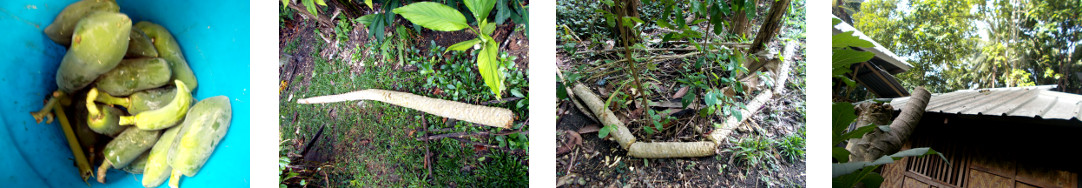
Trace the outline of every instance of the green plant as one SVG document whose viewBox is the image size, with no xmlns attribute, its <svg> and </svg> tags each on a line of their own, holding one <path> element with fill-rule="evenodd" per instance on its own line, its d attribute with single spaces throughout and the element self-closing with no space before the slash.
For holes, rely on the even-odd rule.
<svg viewBox="0 0 1082 188">
<path fill-rule="evenodd" d="M 774 145 L 774 140 L 769 139 L 761 136 L 753 138 L 751 136 L 743 138 L 734 146 L 730 149 L 733 153 L 733 157 L 739 161 L 741 161 L 751 169 L 762 166 L 767 165 L 773 166 L 777 161 L 773 154 L 775 152 L 771 149 Z"/>
<path fill-rule="evenodd" d="M 707 93 L 703 94 L 703 98 L 706 105 L 703 109 L 700 110 L 700 115 L 707 116 L 714 113 L 718 110 L 721 110 L 723 116 L 733 116 L 737 119 L 741 119 L 743 115 L 741 110 L 747 107 L 742 102 L 738 102 L 739 96 L 732 97 L 725 95 L 725 93 L 719 89 L 710 88 Z M 739 92 L 739 87 L 735 87 Z M 715 124 L 715 126 L 720 126 L 720 124 Z M 732 86 L 740 86 L 736 84 Z"/>
<path fill-rule="evenodd" d="M 607 125 L 598 131 L 598 137 L 603 139 L 608 136 L 609 133 L 616 130 L 617 129 L 616 125 Z"/>
<path fill-rule="evenodd" d="M 393 10 L 401 6 L 401 2 L 398 0 L 383 0 L 380 4 L 382 9 L 381 13 L 370 14 L 359 17 L 354 20 L 355 22 L 360 23 L 366 27 L 368 31 L 368 36 L 376 38 L 377 43 L 383 43 L 385 36 L 384 30 L 388 26 L 392 25 L 396 14 Z M 372 7 L 372 0 L 365 0 L 366 5 L 370 8 Z"/>
<path fill-rule="evenodd" d="M 336 37 L 337 40 L 342 42 L 338 44 L 340 45 L 344 45 L 346 41 L 350 40 L 348 35 L 351 30 L 352 32 L 352 24 L 349 19 L 344 18 L 340 18 L 338 23 L 335 27 L 334 29 Z"/>
<path fill-rule="evenodd" d="M 804 126 L 802 126 L 797 133 L 784 137 L 781 141 L 777 143 L 779 148 L 781 149 L 781 153 L 791 162 L 796 162 L 796 161 L 804 159 L 805 155 L 805 141 L 806 131 Z"/>
<path fill-rule="evenodd" d="M 477 173 L 481 179 L 479 182 L 480 187 L 528 187 L 528 180 L 527 167 L 521 163 L 517 157 L 508 153 L 500 151 L 496 151 L 489 155 L 489 160 L 481 163 L 481 166 Z"/>
<path fill-rule="evenodd" d="M 476 60 L 478 69 L 484 82 L 497 98 L 501 98 L 505 86 L 503 82 L 505 77 L 499 70 L 498 43 L 490 36 L 497 24 L 488 22 L 487 17 L 495 4 L 495 0 L 465 0 L 465 4 L 470 10 L 476 20 L 480 20 L 476 28 L 471 27 L 466 21 L 465 16 L 455 9 L 443 4 L 432 2 L 418 2 L 394 9 L 393 12 L 418 25 L 436 31 L 456 31 L 469 28 L 478 37 L 451 45 L 447 50 L 464 51 L 475 47 L 477 54 Z"/>
<path fill-rule="evenodd" d="M 646 125 L 648 126 L 644 126 L 644 130 L 645 130 L 647 134 L 652 134 L 656 131 L 659 132 L 663 130 L 663 125 L 665 125 L 672 121 L 676 120 L 677 119 L 671 116 L 666 116 L 662 117 L 661 115 L 656 113 L 653 109 L 647 109 L 648 115 L 651 116 L 651 124 L 649 124 L 653 126 Z"/>
</svg>

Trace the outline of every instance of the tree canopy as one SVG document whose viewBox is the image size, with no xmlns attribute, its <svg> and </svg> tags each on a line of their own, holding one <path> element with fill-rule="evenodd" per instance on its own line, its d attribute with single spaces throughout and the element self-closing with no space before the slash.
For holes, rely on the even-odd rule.
<svg viewBox="0 0 1082 188">
<path fill-rule="evenodd" d="M 898 55 L 907 58 L 913 68 L 906 72 L 896 75 L 906 87 L 924 86 L 934 93 L 947 92 L 962 89 L 1004 87 L 1056 84 L 1065 92 L 1082 93 L 1082 62 L 1078 61 L 1082 49 L 1073 48 L 1079 43 L 1082 27 L 1078 19 L 1082 12 L 1082 3 L 1076 0 L 964 0 L 960 1 L 946 0 L 870 0 L 860 4 L 860 8 L 850 13 L 853 19 L 852 25 Z"/>
</svg>

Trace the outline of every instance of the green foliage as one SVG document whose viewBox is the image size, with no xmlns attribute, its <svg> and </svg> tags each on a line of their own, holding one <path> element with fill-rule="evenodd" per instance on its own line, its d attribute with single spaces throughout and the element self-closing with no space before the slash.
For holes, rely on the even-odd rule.
<svg viewBox="0 0 1082 188">
<path fill-rule="evenodd" d="M 730 97 L 725 95 L 721 89 L 715 89 L 711 88 L 702 96 L 706 105 L 700 112 L 700 116 L 707 116 L 711 114 L 715 114 L 719 109 L 722 115 L 727 116 L 732 116 L 737 119 L 741 119 L 743 115 L 741 111 L 742 109 L 746 108 L 745 104 L 737 100 L 741 96 Z M 715 126 L 720 126 L 720 124 L 716 124 Z M 733 85 L 738 86 L 739 84 Z"/>
<path fill-rule="evenodd" d="M 875 47 L 872 43 L 866 40 L 860 38 L 854 35 L 854 31 L 839 33 L 832 36 L 832 77 L 840 80 L 847 84 L 851 88 L 855 86 L 855 82 L 847 75 L 852 72 L 851 65 L 857 63 L 869 61 L 875 56 L 872 52 L 859 51 L 852 48 L 857 47 L 865 47 L 863 48 Z M 841 22 L 841 20 L 833 17 L 832 24 L 836 25 Z"/>
<path fill-rule="evenodd" d="M 1082 24 L 1077 24 L 1082 3 L 1077 1 L 1001 0 L 971 0 L 961 1 L 927 0 L 910 1 L 906 4 L 898 0 L 875 0 L 861 3 L 858 12 L 853 13 L 853 26 L 895 53 L 908 59 L 913 68 L 896 76 L 904 86 L 925 86 L 932 94 L 963 89 L 1024 86 L 1034 84 L 1058 84 L 1063 91 L 1076 93 L 1081 92 L 1082 84 L 1072 73 L 1082 67 L 1077 58 L 1071 56 L 1072 49 L 1082 35 Z"/>
<path fill-rule="evenodd" d="M 782 154 L 791 162 L 796 162 L 805 158 L 806 131 L 803 124 L 796 134 L 789 135 L 785 137 L 779 142 L 777 142 L 778 146 L 777 148 L 780 148 Z"/>
<path fill-rule="evenodd" d="M 605 4 L 600 1 L 556 1 L 556 7 L 558 14 L 556 14 L 556 23 L 559 25 L 566 25 L 569 31 L 562 31 L 563 28 L 558 28 L 557 33 L 566 34 L 572 32 L 581 37 L 582 40 L 597 40 L 593 44 L 598 45 L 605 40 L 614 36 L 604 15 L 596 13 L 599 11 L 604 10 Z M 660 1 L 642 1 L 639 7 L 640 19 L 644 21 L 645 28 L 654 27 L 653 21 L 659 17 L 662 9 L 664 7 Z M 566 42 L 571 40 L 561 40 Z"/>
<path fill-rule="evenodd" d="M 381 3 L 382 12 L 362 16 L 355 19 L 354 21 L 362 24 L 367 27 L 368 35 L 375 38 L 378 43 L 382 43 L 385 38 L 385 33 L 383 32 L 387 26 L 391 26 L 396 15 L 393 10 L 401 6 L 400 0 L 383 0 Z M 366 0 L 366 3 L 371 7 L 370 0 Z"/>
<path fill-rule="evenodd" d="M 497 151 L 489 154 L 489 160 L 485 162 L 482 162 L 482 165 L 478 171 L 478 176 L 482 178 L 479 182 L 480 187 L 528 187 L 529 183 L 528 176 L 528 167 L 522 164 L 516 156 L 501 151 Z"/>
<path fill-rule="evenodd" d="M 513 133 L 508 135 L 500 135 L 495 137 L 497 142 L 500 147 L 508 147 L 512 149 L 520 149 L 528 151 L 528 147 L 529 143 L 528 138 L 525 134 L 517 133 Z"/>
<path fill-rule="evenodd" d="M 349 34 L 352 30 L 352 24 L 350 20 L 349 19 L 341 18 L 335 28 L 334 28 L 336 39 L 342 42 L 338 44 L 340 45 L 344 45 L 349 39 Z"/>
<path fill-rule="evenodd" d="M 671 116 L 666 116 L 662 117 L 661 115 L 656 113 L 653 109 L 647 109 L 648 115 L 652 117 L 650 118 L 652 122 L 646 126 L 643 127 L 647 134 L 652 134 L 656 131 L 657 132 L 659 132 L 663 130 L 663 125 L 665 125 L 671 122 L 676 120 L 677 119 Z"/>
<path fill-rule="evenodd" d="M 438 31 L 457 31 L 469 27 L 464 16 L 455 9 L 443 4 L 432 2 L 418 2 L 394 9 L 393 12 L 402 16 L 406 19 L 425 28 Z"/>
<path fill-rule="evenodd" d="M 483 81 L 497 98 L 501 98 L 503 92 L 506 88 L 504 81 L 506 75 L 502 74 L 499 69 L 500 63 L 498 53 L 498 43 L 490 36 L 496 26 L 487 20 L 488 14 L 492 9 L 495 4 L 495 0 L 466 0 L 465 3 L 478 22 L 477 28 L 471 28 L 466 22 L 465 17 L 458 10 L 440 3 L 430 2 L 420 2 L 394 9 L 394 12 L 403 15 L 403 17 L 412 22 L 426 28 L 438 31 L 454 31 L 469 28 L 478 36 L 474 39 L 480 39 L 473 45 L 481 45 L 476 52 L 477 66 Z M 452 46 L 449 50 L 463 51 L 469 49 L 471 41 L 465 41 Z"/>
<path fill-rule="evenodd" d="M 729 149 L 725 149 L 733 152 L 733 157 L 739 162 L 741 162 L 749 167 L 748 169 L 757 169 L 757 167 L 765 167 L 768 165 L 772 168 L 778 161 L 774 156 L 774 151 L 772 148 L 775 144 L 773 140 L 763 137 L 757 137 L 753 138 L 750 136 L 741 139 L 736 145 Z"/>
<path fill-rule="evenodd" d="M 601 128 L 599 131 L 598 137 L 602 139 L 606 138 L 610 132 L 612 132 L 617 130 L 617 126 L 614 124 L 612 125 L 607 125 Z"/>
</svg>

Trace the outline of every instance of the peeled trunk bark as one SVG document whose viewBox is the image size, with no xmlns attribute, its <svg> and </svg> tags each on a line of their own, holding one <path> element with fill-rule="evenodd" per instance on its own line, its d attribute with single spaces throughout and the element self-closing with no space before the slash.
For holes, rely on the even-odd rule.
<svg viewBox="0 0 1082 188">
<path fill-rule="evenodd" d="M 490 126 L 504 128 L 511 128 L 514 116 L 514 113 L 510 110 L 502 108 L 483 106 L 421 96 L 409 93 L 375 89 L 368 89 L 341 94 L 307 98 L 298 100 L 297 103 L 304 104 L 330 103 L 335 102 L 359 100 L 374 100 L 420 111 L 439 116 Z"/>
<path fill-rule="evenodd" d="M 890 125 L 890 131 L 885 132 L 877 129 L 863 136 L 860 142 L 850 149 L 851 155 L 851 161 L 873 161 L 882 156 L 898 152 L 915 129 L 925 111 L 930 95 L 923 87 L 916 87 L 909 100 L 906 104 L 901 113 Z"/>
</svg>

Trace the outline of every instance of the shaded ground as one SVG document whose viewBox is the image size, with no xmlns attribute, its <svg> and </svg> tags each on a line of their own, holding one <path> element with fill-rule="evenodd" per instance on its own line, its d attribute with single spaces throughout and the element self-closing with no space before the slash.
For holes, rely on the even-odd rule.
<svg viewBox="0 0 1082 188">
<path fill-rule="evenodd" d="M 792 136 L 802 137 L 802 130 L 805 126 L 804 108 L 805 104 L 804 33 L 803 25 L 788 23 L 768 49 L 779 52 L 783 50 L 782 44 L 790 39 L 800 45 L 791 59 L 793 60 L 784 92 L 776 95 L 735 132 L 728 137 L 727 142 L 718 148 L 718 154 L 711 157 L 671 159 L 645 159 L 631 158 L 615 141 L 598 139 L 599 123 L 586 117 L 568 101 L 561 101 L 557 106 L 557 146 L 575 145 L 575 140 L 581 139 L 581 144 L 564 154 L 557 154 L 557 184 L 566 187 L 795 187 L 806 187 L 805 158 L 801 157 L 794 160 L 787 159 L 780 149 L 769 149 L 765 152 L 777 160 L 753 166 L 734 157 L 734 146 L 744 139 L 762 138 L 776 143 Z M 567 50 L 585 51 L 581 48 L 569 49 L 558 43 L 557 65 L 563 72 L 565 77 L 578 74 L 580 82 L 585 84 L 603 99 L 609 98 L 624 80 L 631 79 L 621 67 L 605 67 L 587 72 L 582 71 L 603 65 L 605 60 L 619 59 L 614 55 L 574 55 Z M 702 136 L 714 129 L 712 125 L 721 121 L 716 117 L 701 117 L 695 112 L 682 111 L 675 113 L 676 121 L 665 126 L 663 132 L 647 135 L 640 124 L 642 111 L 631 110 L 637 106 L 632 102 L 626 107 L 609 106 L 640 141 L 699 141 L 708 140 Z M 685 66 L 695 63 L 693 58 L 654 62 L 656 68 L 643 75 L 643 81 L 657 86 L 650 101 L 668 101 L 680 106 L 680 100 L 668 99 L 682 87 L 677 79 L 685 78 Z M 649 39 L 665 33 L 657 30 L 645 29 L 643 35 Z M 688 53 L 687 52 L 662 52 L 645 55 L 650 56 Z M 751 27 L 757 30 L 761 21 L 756 20 Z M 792 6 L 803 12 L 803 3 Z M 764 15 L 766 10 L 760 9 L 760 15 Z M 803 14 L 799 14 L 800 22 L 803 22 Z M 587 43 L 597 40 L 583 39 Z M 654 107 L 659 111 L 668 108 Z M 634 87 L 630 83 L 625 87 Z"/>
<path fill-rule="evenodd" d="M 316 21 L 305 19 L 291 11 L 279 12 L 283 15 L 293 14 L 292 18 L 283 19 L 279 28 L 280 66 L 279 70 L 280 98 L 280 155 L 292 159 L 288 169 L 301 175 L 282 182 L 292 186 L 342 187 L 466 186 L 506 186 L 524 182 L 528 178 L 526 157 L 528 152 L 500 146 L 491 136 L 480 136 L 422 141 L 415 139 L 428 135 L 451 133 L 474 133 L 499 132 L 495 128 L 481 127 L 378 102 L 345 102 L 321 105 L 301 105 L 294 102 L 300 98 L 343 93 L 368 88 L 402 91 L 432 97 L 450 99 L 424 87 L 425 77 L 416 72 L 417 68 L 407 63 L 400 63 L 399 58 L 420 54 L 407 53 L 384 56 L 385 49 L 392 45 L 412 46 L 426 52 L 431 40 L 440 45 L 470 39 L 474 35 L 463 32 L 432 32 L 424 29 L 423 34 L 404 34 L 403 41 L 392 38 L 394 27 L 388 26 L 387 46 L 380 46 L 367 36 L 368 31 L 360 25 L 354 25 L 347 41 L 334 41 L 333 29 L 319 25 Z M 500 49 L 512 54 L 526 54 L 529 49 L 525 37 L 514 37 L 510 40 L 507 36 L 522 35 L 510 23 L 497 28 L 495 39 L 511 41 Z M 520 71 L 527 71 L 525 55 L 516 60 Z M 529 117 L 519 117 L 516 126 L 527 127 L 523 121 Z M 506 107 L 515 103 L 489 104 L 489 106 Z M 459 101 L 476 104 L 486 101 Z M 474 64 L 470 62 L 443 62 L 448 63 Z M 396 24 L 408 23 L 399 18 Z"/>
</svg>

